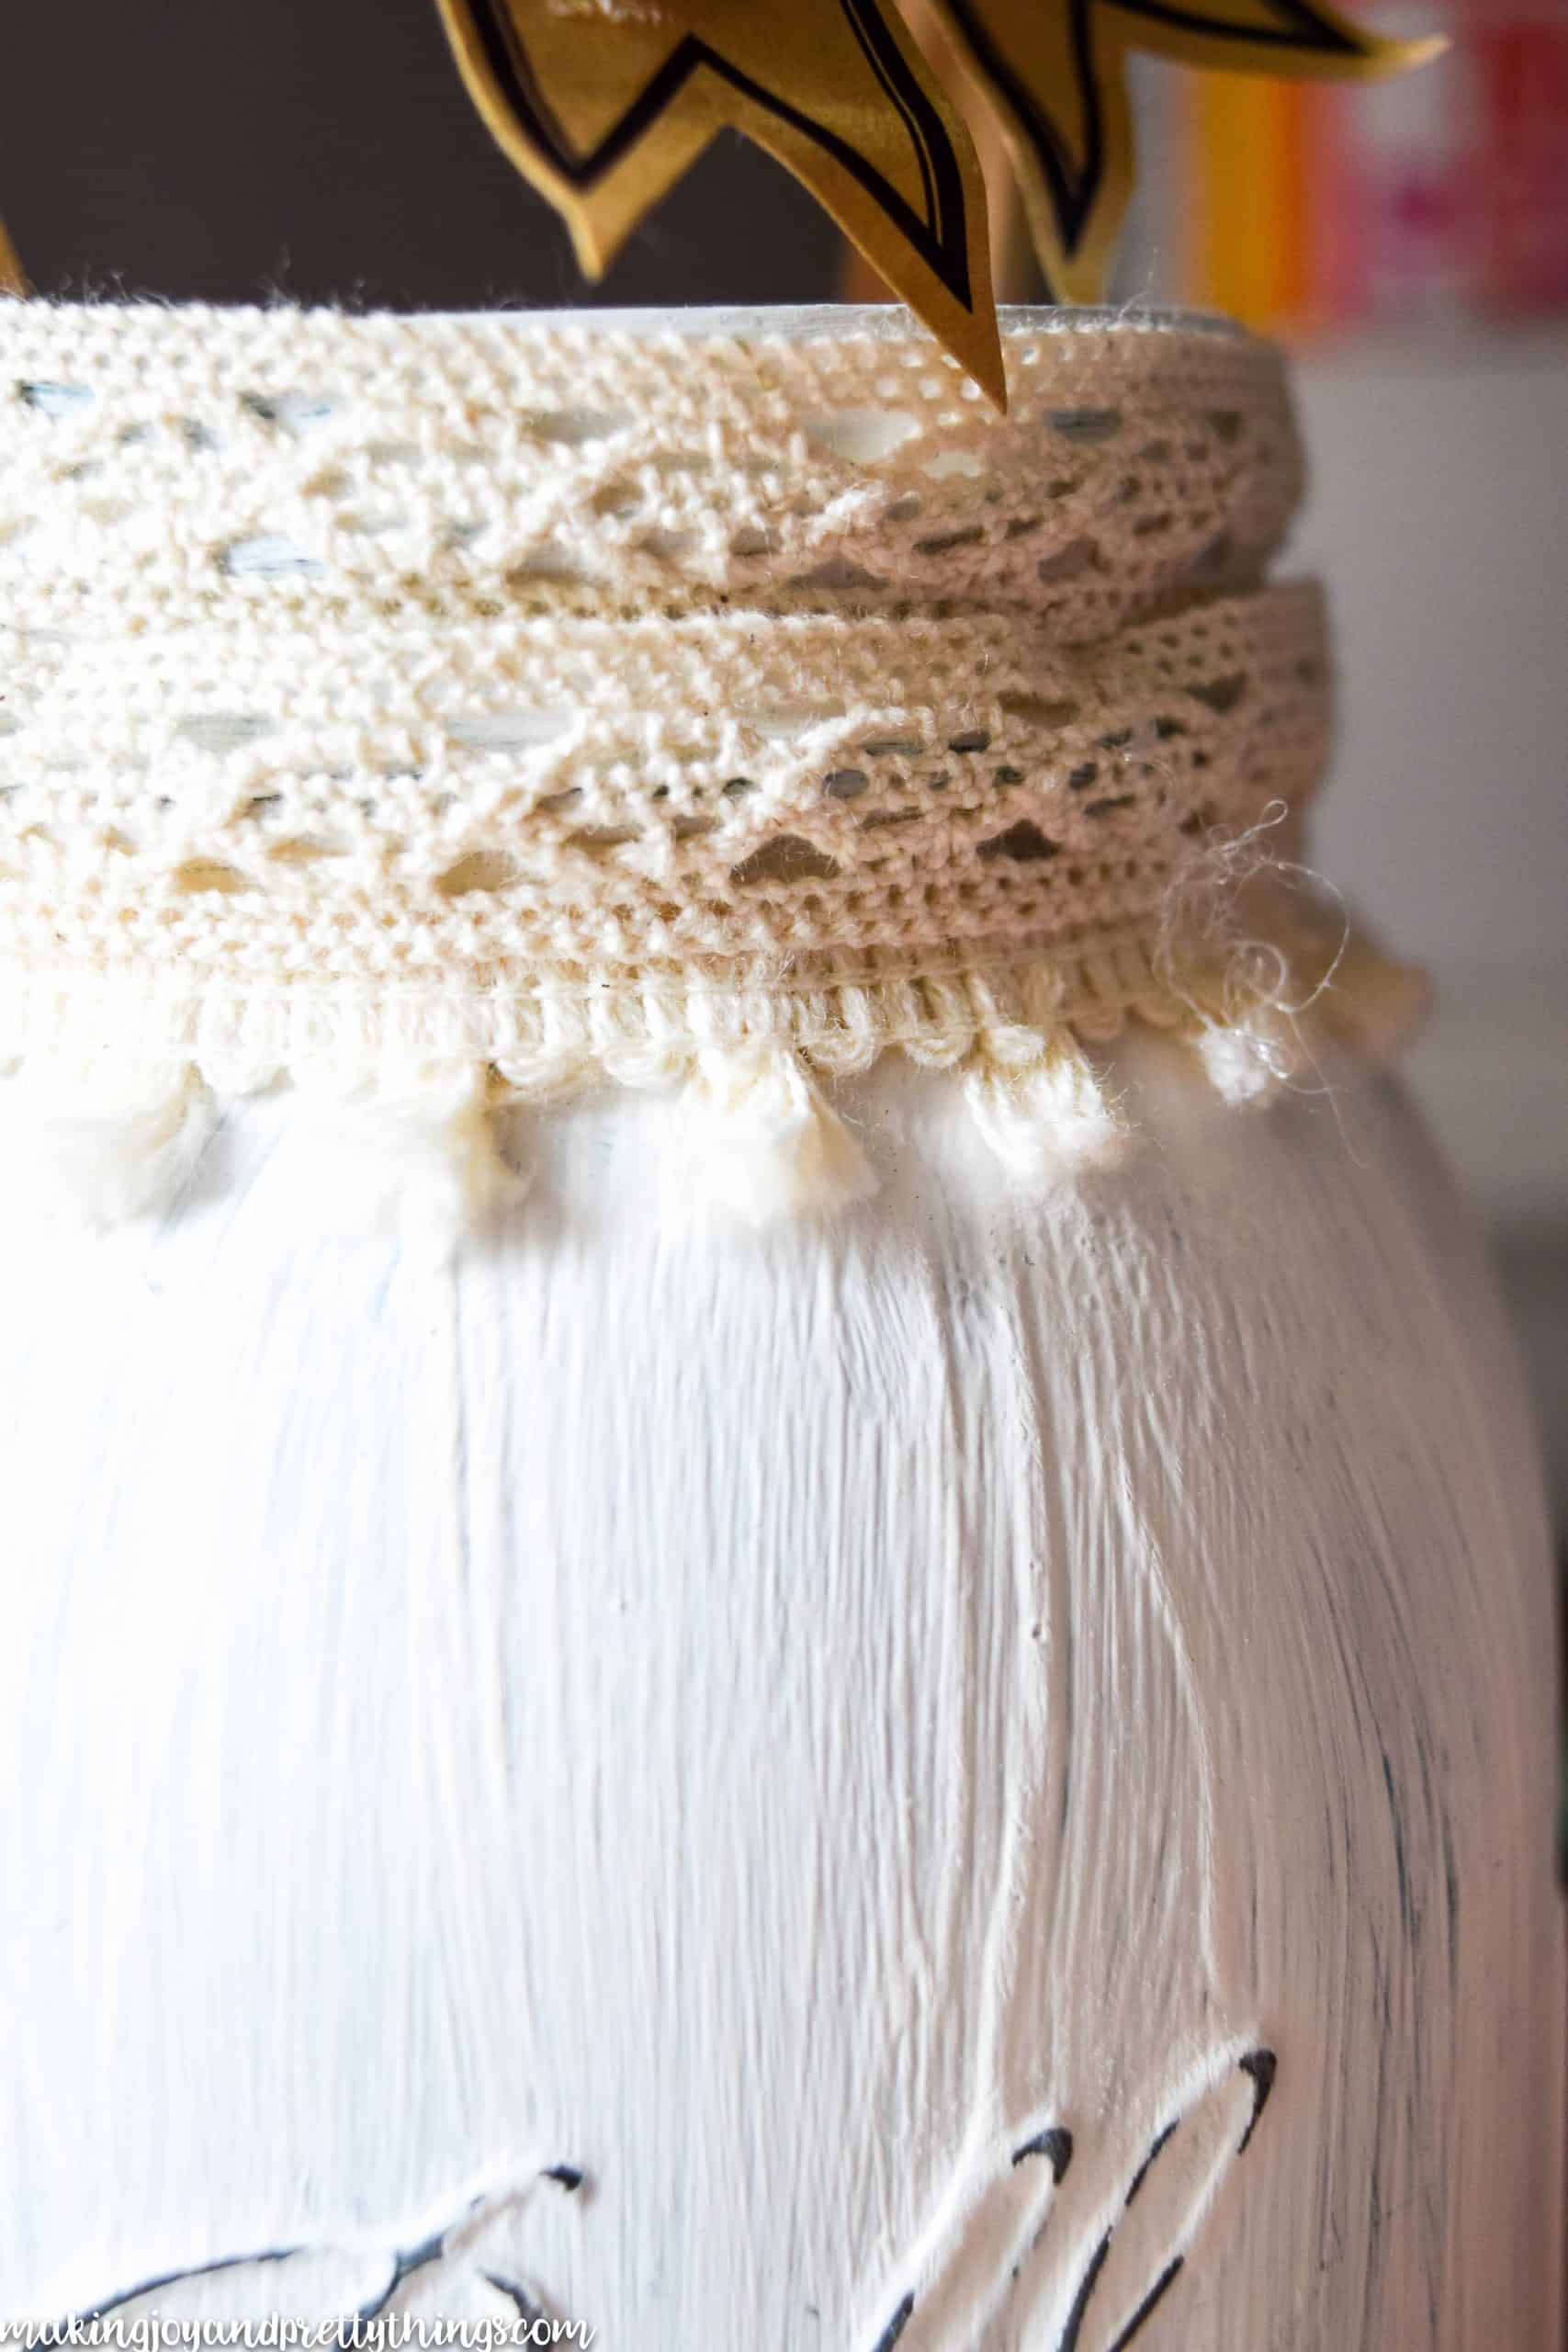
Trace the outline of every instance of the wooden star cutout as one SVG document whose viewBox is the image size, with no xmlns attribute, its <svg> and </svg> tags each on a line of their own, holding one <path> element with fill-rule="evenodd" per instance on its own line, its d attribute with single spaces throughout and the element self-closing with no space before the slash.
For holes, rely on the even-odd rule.
<svg viewBox="0 0 1568 2352">
<path fill-rule="evenodd" d="M 937 82 L 908 30 L 886 0 L 437 0 L 462 72 L 479 107 L 507 153 L 565 216 L 584 270 L 597 277 L 631 230 L 721 128 L 737 127 L 769 150 L 808 187 L 887 279 L 999 404 L 1006 395 L 989 275 L 983 177 L 963 116 Z"/>
<path fill-rule="evenodd" d="M 1406 69 L 1442 51 L 1443 41 L 1390 41 L 1362 32 L 1333 9 L 1301 0 L 1212 0 L 1208 6 L 1172 6 L 1169 0 L 928 0 L 960 62 L 972 98 L 994 112 L 1021 190 L 1042 268 L 1055 300 L 1102 300 L 1116 241 L 1134 184 L 1135 157 L 1125 69 L 1128 51 L 1138 49 L 1199 67 L 1296 77 L 1372 79 Z M 1238 185 L 1235 198 L 1245 204 L 1249 191 Z"/>
<path fill-rule="evenodd" d="M 810 188 L 881 275 L 1000 406 L 1006 394 L 990 282 L 984 178 L 964 115 L 890 0 L 437 0 L 462 74 L 484 118 L 507 153 L 568 220 L 584 269 L 599 275 L 623 240 L 722 127 L 737 127 L 768 149 Z M 1196 64 L 1268 73 L 1367 77 L 1403 68 L 1440 45 L 1377 40 L 1314 0 L 1216 0 L 1190 7 L 1168 0 L 908 0 L 909 14 L 935 25 L 950 73 L 1000 127 L 1050 288 L 1058 300 L 1099 299 L 1134 169 L 1124 58 L 1135 47 Z"/>
</svg>

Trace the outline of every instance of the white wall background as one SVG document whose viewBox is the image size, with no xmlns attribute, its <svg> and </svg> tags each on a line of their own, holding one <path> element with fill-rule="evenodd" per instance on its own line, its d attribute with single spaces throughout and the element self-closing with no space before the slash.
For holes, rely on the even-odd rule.
<svg viewBox="0 0 1568 2352">
<path fill-rule="evenodd" d="M 1298 384 L 1314 485 L 1294 555 L 1330 580 L 1343 677 L 1340 754 L 1316 831 L 1316 861 L 1399 951 L 1426 963 L 1439 985 L 1438 1011 L 1412 1066 L 1427 1110 L 1496 1232 L 1534 1364 L 1564 1525 L 1568 1501 L 1568 331 L 1420 337 L 1303 357 Z"/>
</svg>

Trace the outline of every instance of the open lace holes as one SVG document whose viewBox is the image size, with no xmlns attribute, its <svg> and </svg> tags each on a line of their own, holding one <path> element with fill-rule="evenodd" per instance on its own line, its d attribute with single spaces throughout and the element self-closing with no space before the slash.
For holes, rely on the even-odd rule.
<svg viewBox="0 0 1568 2352">
<path fill-rule="evenodd" d="M 1036 567 L 1037 575 L 1043 583 L 1060 583 L 1075 579 L 1100 567 L 1100 557 L 1097 542 L 1089 537 L 1078 537 L 1060 548 L 1041 558 Z"/>
<path fill-rule="evenodd" d="M 568 447 L 581 447 L 610 438 L 629 429 L 634 420 L 627 412 L 593 412 L 582 408 L 536 413 L 528 419 L 528 430 L 538 440 Z"/>
<path fill-rule="evenodd" d="M 1080 716 L 1080 705 L 1071 698 L 1053 698 L 1028 693 L 1009 691 L 999 695 L 1000 707 L 1007 715 L 1020 718 L 1032 725 L 1057 728 L 1070 724 Z"/>
<path fill-rule="evenodd" d="M 254 888 L 249 876 L 224 862 L 209 858 L 192 858 L 174 868 L 169 877 L 173 891 L 181 896 L 209 894 L 233 895 Z"/>
<path fill-rule="evenodd" d="M 175 740 L 186 742 L 200 751 L 220 755 L 250 745 L 271 732 L 275 722 L 265 714 L 209 712 L 194 714 L 180 722 L 174 730 Z"/>
<path fill-rule="evenodd" d="M 240 404 L 261 422 L 275 425 L 294 435 L 302 435 L 327 421 L 334 413 L 334 402 L 323 394 L 291 389 L 279 393 L 246 392 L 240 394 Z"/>
<path fill-rule="evenodd" d="M 219 550 L 219 563 L 232 577 L 265 577 L 318 575 L 324 566 L 280 533 L 261 533 L 229 543 Z"/>
<path fill-rule="evenodd" d="M 1059 845 L 1046 837 L 1032 820 L 1021 820 L 1004 831 L 979 843 L 976 854 L 987 859 L 1004 857 L 1018 863 L 1043 862 L 1054 858 L 1059 854 Z"/>
<path fill-rule="evenodd" d="M 842 716 L 841 703 L 823 701 L 819 702 L 758 706 L 737 713 L 740 725 L 769 741 L 791 741 L 806 733 L 809 729 Z"/>
<path fill-rule="evenodd" d="M 698 543 L 696 532 L 690 530 L 675 530 L 657 526 L 639 535 L 635 544 L 637 550 L 660 560 L 681 562 L 696 551 Z"/>
<path fill-rule="evenodd" d="M 52 419 L 59 419 L 79 413 L 95 402 L 96 396 L 89 386 L 45 381 L 20 381 L 16 386 L 16 395 L 24 404 Z"/>
<path fill-rule="evenodd" d="M 587 568 L 563 549 L 547 545 L 542 545 L 532 549 L 503 575 L 508 587 L 526 589 L 538 582 L 582 583 L 591 577 Z"/>
<path fill-rule="evenodd" d="M 1227 715 L 1238 707 L 1247 691 L 1248 681 L 1245 673 L 1237 672 L 1224 674 L 1210 680 L 1190 684 L 1187 690 L 1191 697 L 1218 715 Z"/>
<path fill-rule="evenodd" d="M 940 481 L 955 476 L 966 479 L 979 479 L 986 470 L 984 461 L 976 451 L 964 449 L 953 449 L 941 452 L 927 461 L 921 469 L 928 479 Z"/>
<path fill-rule="evenodd" d="M 958 548 L 979 544 L 983 537 L 982 526 L 976 524 L 921 537 L 914 542 L 915 552 L 927 556 L 944 554 Z"/>
<path fill-rule="evenodd" d="M 643 503 L 636 484 L 615 480 L 601 485 L 592 494 L 589 502 L 589 512 L 602 518 L 624 518 L 636 514 Z"/>
<path fill-rule="evenodd" d="M 1122 430 L 1122 419 L 1120 410 L 1081 408 L 1052 411 L 1047 413 L 1046 421 L 1053 432 L 1071 443 L 1087 446 L 1102 444 L 1113 438 Z"/>
<path fill-rule="evenodd" d="M 443 898 L 457 899 L 474 894 L 494 893 L 505 889 L 519 879 L 519 870 L 514 861 L 503 853 L 477 849 L 465 854 L 434 878 L 434 888 Z"/>
<path fill-rule="evenodd" d="M 596 863 L 603 862 L 616 851 L 638 840 L 638 828 L 603 824 L 581 827 L 567 836 L 566 846 L 578 852 Z"/>
<path fill-rule="evenodd" d="M 873 464 L 891 454 L 919 429 L 916 418 L 903 412 L 868 408 L 829 412 L 804 421 L 804 435 L 808 447 L 857 465 Z"/>
<path fill-rule="evenodd" d="M 840 871 L 837 862 L 815 845 L 798 835 L 784 834 L 762 844 L 731 868 L 730 879 L 736 886 L 743 888 L 764 883 L 794 883 L 833 878 Z"/>
<path fill-rule="evenodd" d="M 469 749 L 490 752 L 509 752 L 538 747 L 556 741 L 570 726 L 570 714 L 560 709 L 544 708 L 455 717 L 446 724 L 448 739 Z"/>
<path fill-rule="evenodd" d="M 302 866 L 347 854 L 347 844 L 339 838 L 321 834 L 297 834 L 281 839 L 269 845 L 267 853 L 269 861 L 287 865 Z"/>
</svg>

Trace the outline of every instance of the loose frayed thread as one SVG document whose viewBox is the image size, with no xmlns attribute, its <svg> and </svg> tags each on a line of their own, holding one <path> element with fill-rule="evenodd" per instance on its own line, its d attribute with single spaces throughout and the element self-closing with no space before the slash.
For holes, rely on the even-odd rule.
<svg viewBox="0 0 1568 2352">
<path fill-rule="evenodd" d="M 1339 892 L 1315 870 L 1281 855 L 1270 844 L 1292 820 L 1285 802 L 1276 801 L 1245 831 L 1212 833 L 1176 876 L 1167 893 L 1150 961 L 1160 988 L 1179 1006 L 1208 1079 L 1224 1102 L 1237 1108 L 1264 1102 L 1315 1068 L 1318 1036 L 1375 1067 L 1387 1060 L 1415 1030 L 1429 1007 L 1429 989 L 1424 974 L 1393 963 L 1356 934 Z"/>
<path fill-rule="evenodd" d="M 1216 1095 L 1235 1106 L 1262 1102 L 1313 1065 L 1320 1038 L 1375 1065 L 1403 1042 L 1426 1005 L 1425 982 L 1357 939 L 1300 930 L 1294 947 L 1240 935 L 1236 875 L 1278 891 L 1282 869 L 1248 842 L 1228 844 L 1210 892 L 1201 954 L 1161 951 L 1161 995 L 1122 1011 L 1184 1039 Z M 524 1099 L 523 1089 L 488 1062 L 412 1062 L 365 1073 L 354 1082 L 294 1072 L 303 1119 L 316 1142 L 306 1215 L 327 1229 L 391 1225 L 438 1257 L 513 1206 L 527 1183 L 502 1149 L 502 1117 Z M 877 1174 L 860 1139 L 827 1092 L 810 1048 L 777 1039 L 742 1039 L 695 1048 L 663 1046 L 615 1079 L 672 1087 L 681 1204 L 754 1227 L 843 1211 L 875 1192 Z M 34 1208 L 100 1229 L 167 1209 L 190 1182 L 219 1117 L 219 1098 L 195 1061 L 124 1063 L 105 1053 L 85 1063 L 27 1067 L 0 1087 L 0 1163 Z M 1071 1020 L 1041 1024 L 993 1017 L 945 1058 L 979 1134 L 1017 1184 L 1032 1191 L 1121 1161 L 1137 1139 L 1105 1071 L 1091 1058 Z M 575 1057 L 553 1093 L 581 1092 L 611 1075 Z M 1101 1008 L 1093 1018 L 1094 1043 L 1113 1034 Z M 942 1068 L 927 1038 L 914 1057 Z"/>
<path fill-rule="evenodd" d="M 1235 1108 L 1262 1102 L 1297 1076 L 1304 1062 L 1302 1018 L 1328 988 L 1349 936 L 1347 922 L 1298 1001 L 1292 961 L 1274 936 L 1281 910 L 1277 902 L 1268 910 L 1274 918 L 1266 935 L 1250 935 L 1246 919 L 1258 899 L 1284 899 L 1294 882 L 1315 886 L 1317 877 L 1279 855 L 1269 844 L 1291 819 L 1286 803 L 1270 803 L 1256 825 L 1238 832 L 1214 831 L 1192 853 L 1168 889 L 1151 963 L 1162 985 L 1185 1008 L 1206 1075 L 1223 1100 Z"/>
</svg>

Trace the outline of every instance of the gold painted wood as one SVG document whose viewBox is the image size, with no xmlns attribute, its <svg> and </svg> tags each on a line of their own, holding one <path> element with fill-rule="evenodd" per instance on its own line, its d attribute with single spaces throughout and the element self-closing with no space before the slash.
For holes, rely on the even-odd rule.
<svg viewBox="0 0 1568 2352">
<path fill-rule="evenodd" d="M 946 33 L 951 67 L 943 77 L 971 117 L 993 119 L 1021 194 L 1039 263 L 1056 300 L 1083 302 L 1102 300 L 1137 170 L 1126 74 L 1128 55 L 1139 50 L 1189 66 L 1292 78 L 1379 79 L 1419 64 L 1442 51 L 1443 40 L 1396 41 L 1366 34 L 1334 9 L 1303 0 L 1209 0 L 1209 5 L 1173 8 L 1164 0 L 922 0 Z M 1250 181 L 1238 170 L 1230 196 L 1239 209 L 1254 201 Z"/>
<path fill-rule="evenodd" d="M 0 295 L 27 296 L 30 288 L 3 220 L 0 220 Z"/>
<path fill-rule="evenodd" d="M 985 184 L 992 285 L 998 304 L 1038 301 L 1044 289 L 1019 188 L 997 116 L 981 111 L 971 127 Z M 929 0 L 906 0 L 904 14 L 941 85 L 953 87 L 961 72 L 955 47 Z M 877 302 L 890 299 L 887 281 L 873 261 L 852 243 L 846 251 L 840 279 L 840 298 L 849 302 Z"/>
<path fill-rule="evenodd" d="M 615 6 L 587 18 L 576 8 L 528 0 L 437 0 L 469 95 L 505 153 L 567 220 L 583 270 L 597 277 L 633 229 L 722 128 L 741 129 L 795 174 L 999 407 L 1006 398 L 987 256 L 984 181 L 968 128 L 895 11 L 878 0 L 793 0 L 788 7 L 738 10 L 726 0 L 682 0 L 681 6 Z"/>
<path fill-rule="evenodd" d="M 1136 169 L 1124 67 L 1134 49 L 1188 64 L 1290 76 L 1372 79 L 1422 62 L 1443 44 L 1381 40 L 1315 0 L 1219 0 L 1175 8 L 1166 0 L 807 0 L 740 9 L 730 0 L 437 0 L 460 68 L 483 117 L 507 153 L 566 218 L 584 269 L 598 276 L 626 235 L 722 127 L 742 129 L 795 174 L 840 223 L 861 258 L 845 290 L 862 296 L 884 282 L 911 306 L 978 383 L 1003 402 L 992 288 L 1025 292 L 1017 201 L 1051 295 L 1063 300 L 1101 300 Z M 1233 201 L 1246 208 L 1254 192 L 1238 171 Z"/>
</svg>

